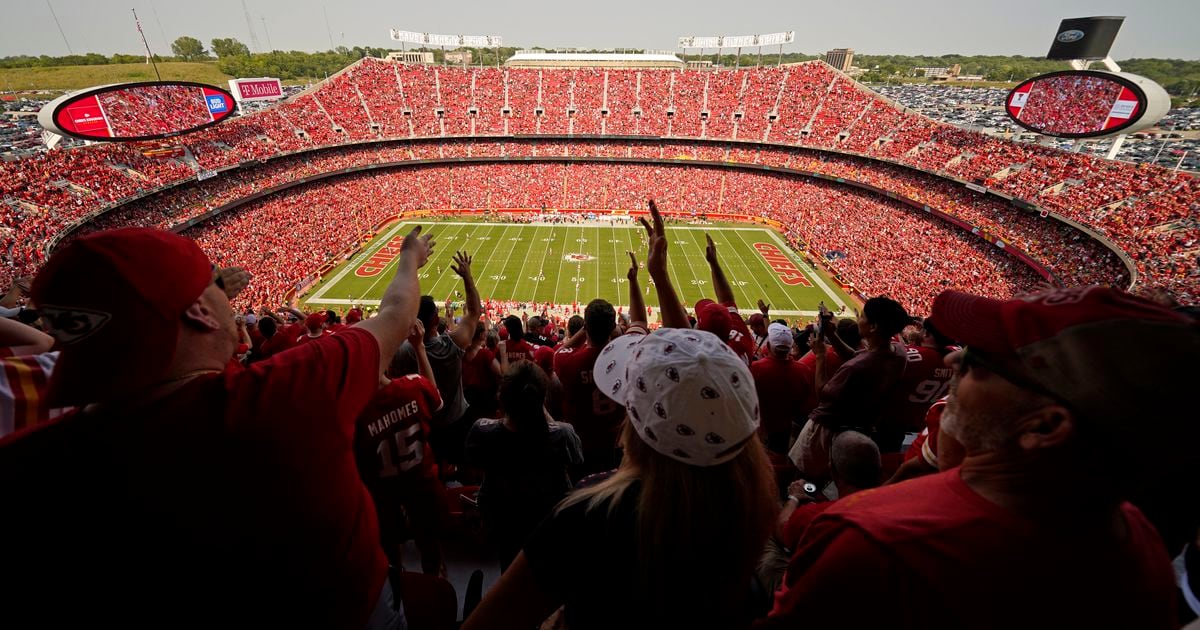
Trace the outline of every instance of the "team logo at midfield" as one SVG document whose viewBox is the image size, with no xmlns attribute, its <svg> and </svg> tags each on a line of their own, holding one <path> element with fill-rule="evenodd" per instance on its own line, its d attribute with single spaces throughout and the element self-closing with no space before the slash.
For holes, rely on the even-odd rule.
<svg viewBox="0 0 1200 630">
<path fill-rule="evenodd" d="M 595 259 L 593 256 L 585 254 L 577 253 L 570 253 L 565 256 L 564 260 L 571 262 L 583 262 L 590 261 Z"/>
</svg>

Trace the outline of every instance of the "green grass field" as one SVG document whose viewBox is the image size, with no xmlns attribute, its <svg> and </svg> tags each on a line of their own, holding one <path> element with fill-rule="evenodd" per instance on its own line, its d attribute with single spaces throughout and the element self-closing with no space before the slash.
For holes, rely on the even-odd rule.
<svg viewBox="0 0 1200 630">
<path fill-rule="evenodd" d="M 462 221 L 418 222 L 436 237 L 436 253 L 420 273 L 422 292 L 441 302 L 454 299 L 453 291 L 462 287 L 460 279 L 448 268 L 455 250 L 466 250 L 474 256 L 473 270 L 482 299 L 584 304 L 597 296 L 618 305 L 628 305 L 627 251 L 634 251 L 644 265 L 646 248 L 641 243 L 642 227 L 625 223 L 596 225 L 504 224 Z M 673 283 L 688 306 L 713 294 L 708 266 L 704 259 L 705 233 L 709 233 L 718 247 L 719 257 L 740 307 L 751 310 L 760 298 L 772 305 L 772 313 L 784 316 L 813 316 L 820 301 L 832 308 L 854 304 L 847 295 L 796 256 L 777 233 L 762 226 L 716 226 L 668 225 L 669 255 Z M 328 274 L 302 300 L 305 305 L 344 308 L 351 304 L 376 305 L 396 267 L 394 248 L 416 222 L 406 221 L 388 226 L 355 256 Z M 657 307 L 657 300 L 644 268 L 639 277 L 647 306 Z"/>
<path fill-rule="evenodd" d="M 153 66 L 143 63 L 117 64 L 0 69 L 0 89 L 8 91 L 31 90 L 74 90 L 106 84 L 156 80 Z M 226 82 L 231 78 L 220 71 L 215 62 L 164 62 L 157 65 L 163 80 L 175 80 L 192 81 L 227 87 Z"/>
</svg>

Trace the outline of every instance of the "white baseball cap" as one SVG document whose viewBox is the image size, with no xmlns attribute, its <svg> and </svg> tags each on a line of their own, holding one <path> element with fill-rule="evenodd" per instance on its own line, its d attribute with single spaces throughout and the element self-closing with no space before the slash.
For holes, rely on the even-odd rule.
<svg viewBox="0 0 1200 630">
<path fill-rule="evenodd" d="M 782 347 L 789 349 L 793 346 L 794 340 L 791 329 L 787 326 L 777 322 L 769 324 L 767 335 L 768 346 L 773 350 L 777 348 Z"/>
<path fill-rule="evenodd" d="M 649 335 L 627 334 L 609 343 L 598 356 L 592 373 L 594 381 L 601 392 L 626 408 L 629 420 L 641 439 L 657 452 L 689 465 L 712 466 L 732 460 L 755 433 L 759 424 L 757 395 L 752 377 L 744 361 L 717 336 L 701 330 L 666 328 Z"/>
</svg>

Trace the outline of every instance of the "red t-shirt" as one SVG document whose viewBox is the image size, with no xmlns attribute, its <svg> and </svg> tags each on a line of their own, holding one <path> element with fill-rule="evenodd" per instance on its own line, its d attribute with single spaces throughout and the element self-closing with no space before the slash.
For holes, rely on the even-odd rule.
<svg viewBox="0 0 1200 630">
<path fill-rule="evenodd" d="M 462 382 L 464 390 L 475 390 L 480 391 L 495 390 L 498 382 L 492 369 L 492 363 L 496 357 L 492 351 L 485 347 L 481 347 L 472 357 L 463 356 L 462 365 Z"/>
<path fill-rule="evenodd" d="M 298 346 L 307 343 L 311 342 L 329 335 L 331 333 L 327 330 L 322 331 L 320 335 L 314 337 L 306 330 L 295 339 L 292 345 L 292 347 Z"/>
<path fill-rule="evenodd" d="M 858 493 L 839 501 L 811 523 L 802 536 L 764 628 L 825 627 L 944 628 L 1089 628 L 1175 628 L 1176 580 L 1166 550 L 1151 524 L 1128 502 L 1121 507 L 1125 536 L 1119 541 L 1070 527 L 1055 528 L 1029 519 L 989 502 L 965 485 L 956 469 Z"/>
<path fill-rule="evenodd" d="M 534 356 L 534 347 L 523 339 L 517 340 L 510 339 L 505 342 L 505 351 L 509 362 L 514 362 L 520 360 L 528 360 L 532 361 Z"/>
<path fill-rule="evenodd" d="M 358 465 L 363 478 L 369 485 L 403 476 L 430 478 L 437 476 L 435 460 L 427 439 L 434 412 L 441 408 L 442 400 L 439 392 L 432 382 L 420 375 L 411 374 L 392 380 L 388 386 L 380 388 L 358 419 L 355 443 Z"/>
<path fill-rule="evenodd" d="M 796 508 L 793 512 L 784 526 L 780 536 L 780 541 L 786 549 L 795 549 L 805 530 L 815 518 L 835 504 L 835 502 L 827 501 L 809 502 Z"/>
<path fill-rule="evenodd" d="M 563 421 L 572 425 L 579 437 L 585 450 L 606 449 L 616 446 L 620 426 L 625 414 L 625 409 L 599 391 L 592 378 L 592 372 L 603 347 L 597 347 L 588 342 L 585 346 L 572 348 L 564 347 L 554 354 L 554 369 L 562 383 Z"/>
<path fill-rule="evenodd" d="M 302 323 L 294 323 L 278 328 L 275 335 L 263 342 L 260 352 L 265 357 L 269 357 L 286 350 L 292 347 L 296 339 L 299 335 L 304 334 L 306 330 Z"/>
<path fill-rule="evenodd" d="M 362 628 L 375 606 L 387 576 L 387 561 L 381 549 L 374 505 L 358 474 L 353 451 L 354 420 L 377 391 L 380 356 L 377 340 L 366 330 L 349 330 L 243 368 L 196 377 L 162 399 L 134 408 L 105 407 L 86 413 L 75 413 L 0 440 L 0 483 L 9 517 L 0 528 L 0 538 L 21 543 L 5 548 L 4 571 L 20 581 L 5 580 L 6 611 L 20 618 L 40 618 L 53 609 L 57 622 L 86 619 L 89 624 L 131 626 L 158 625 L 178 611 L 180 592 L 204 605 L 191 607 L 181 625 L 208 627 L 227 625 Z M 60 590 L 45 587 L 65 580 L 81 586 L 64 599 Z"/>
<path fill-rule="evenodd" d="M 827 379 L 833 375 L 844 362 L 840 355 L 831 347 L 827 345 L 825 354 L 826 358 L 825 363 L 825 368 Z M 816 362 L 814 354 L 811 351 L 800 357 L 799 362 L 815 371 Z"/>
<path fill-rule="evenodd" d="M 771 357 L 757 360 L 749 366 L 753 377 L 758 395 L 761 422 L 760 430 L 768 434 L 790 432 L 793 422 L 801 427 L 816 404 L 816 393 L 814 387 L 814 374 L 812 369 L 794 360 L 788 359 L 781 360 Z"/>
</svg>

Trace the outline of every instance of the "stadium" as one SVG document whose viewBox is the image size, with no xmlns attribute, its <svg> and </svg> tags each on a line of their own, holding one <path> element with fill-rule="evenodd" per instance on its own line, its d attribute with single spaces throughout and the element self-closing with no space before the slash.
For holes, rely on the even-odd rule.
<svg viewBox="0 0 1200 630">
<path fill-rule="evenodd" d="M 529 63 L 471 67 L 364 58 L 291 96 L 202 129 L 156 142 L 101 142 L 0 162 L 0 286 L 21 287 L 22 303 L 32 313 L 42 306 L 42 327 L 57 337 L 65 358 L 73 351 L 54 330 L 60 304 L 24 296 L 55 295 L 51 271 L 123 228 L 149 228 L 199 246 L 236 317 L 239 343 L 230 368 L 267 381 L 271 368 L 292 376 L 293 392 L 324 392 L 308 367 L 288 368 L 287 360 L 308 352 L 328 367 L 340 365 L 367 323 L 393 321 L 399 283 L 412 272 L 408 309 L 393 361 L 382 361 L 394 383 L 438 374 L 406 403 L 427 417 L 379 445 L 386 469 L 400 456 L 426 472 L 406 489 L 404 509 L 387 508 L 369 479 L 371 535 L 382 538 L 393 568 L 409 558 L 405 577 L 365 581 L 371 605 L 355 607 L 347 598 L 307 621 L 330 626 L 361 625 L 384 584 L 404 582 L 408 628 L 500 627 L 501 605 L 480 591 L 522 594 L 516 582 L 533 570 L 539 579 L 577 577 L 556 554 L 572 525 L 598 538 L 606 529 L 577 513 L 557 531 L 548 510 L 567 515 L 573 498 L 554 508 L 567 490 L 552 490 L 550 503 L 529 498 L 530 470 L 513 471 L 483 455 L 493 416 L 515 425 L 528 406 L 506 388 L 521 382 L 553 440 L 575 441 L 565 462 L 549 466 L 551 478 L 569 471 L 571 485 L 598 472 L 609 490 L 640 456 L 673 464 L 708 456 L 658 450 L 652 421 L 636 421 L 637 393 L 618 400 L 622 380 L 605 381 L 596 358 L 610 339 L 594 337 L 596 302 L 602 300 L 611 320 L 603 334 L 647 333 L 644 346 L 682 326 L 715 333 L 718 343 L 677 365 L 713 365 L 737 355 L 733 390 L 705 388 L 699 397 L 743 402 L 735 388 L 743 371 L 760 388 L 744 409 L 755 425 L 734 440 L 766 462 L 770 508 L 754 503 L 757 478 L 741 477 L 731 512 L 746 517 L 722 524 L 684 529 L 695 541 L 734 537 L 761 552 L 763 539 L 740 529 L 762 510 L 772 535 L 788 540 L 773 582 L 758 573 L 752 604 L 731 604 L 725 582 L 704 591 L 710 602 L 678 617 L 656 605 L 647 592 L 668 601 L 682 595 L 658 584 L 601 589 L 631 597 L 632 609 L 657 627 L 706 627 L 699 614 L 717 614 L 712 627 L 790 627 L 811 611 L 823 590 L 792 566 L 822 567 L 821 553 L 839 551 L 805 537 L 834 520 L 788 520 L 867 487 L 845 481 L 856 452 L 873 451 L 875 485 L 923 483 L 906 475 L 939 477 L 938 422 L 953 383 L 989 370 L 1023 387 L 1036 378 L 1007 372 L 1027 358 L 1002 353 L 954 327 L 947 295 L 973 294 L 1005 305 L 1107 301 L 1078 316 L 1093 328 L 1119 320 L 1123 326 L 1086 339 L 1093 349 L 1145 333 L 1135 343 L 1170 345 L 1164 326 L 1181 341 L 1169 357 L 1133 362 L 1164 377 L 1146 386 L 1125 370 L 1110 379 L 1085 371 L 1091 382 L 1142 400 L 1194 378 L 1195 322 L 1185 326 L 1179 313 L 1200 302 L 1200 178 L 1181 171 L 1003 139 L 924 117 L 822 61 L 735 67 L 662 67 L 662 54 L 541 55 Z M 1195 553 L 1196 522 L 1158 504 L 1170 483 L 1146 491 L 1129 527 L 1172 556 Z M 41 399 L 51 377 L 48 368 L 4 429 L 0 458 L 50 432 L 63 412 Z M 1079 128 L 1094 127 L 1107 120 L 1108 101 L 1075 97 L 1071 83 L 1037 96 L 1062 109 L 1053 115 Z M 600 627 L 622 612 L 602 612 L 598 605 L 538 582 L 571 627 Z M 910 367 L 868 367 L 862 372 L 880 380 L 865 384 L 839 368 L 882 347 L 898 348 Z M 340 420 L 348 413 L 337 401 L 355 400 L 351 385 L 305 407 L 299 401 L 279 409 L 297 419 L 323 414 Z M 89 306 L 73 323 L 83 347 L 98 338 L 114 314 Z M 1097 413 L 1054 385 L 1031 386 L 1042 406 Z M 270 573 L 225 574 L 231 589 L 258 589 L 256 597 L 285 597 L 282 586 L 262 587 Z M 1040 310 L 1004 323 L 1011 337 L 1054 334 Z M 692 555 L 696 548 L 665 551 L 677 569 L 652 579 L 712 571 Z M 124 343 L 175 344 L 175 332 L 158 342 L 153 322 L 125 330 Z M 197 518 L 211 528 L 230 524 L 175 507 L 138 512 L 139 517 Z M 1147 404 L 1146 415 L 1179 416 L 1177 393 Z M 715 566 L 740 578 L 747 555 L 716 553 Z M 1163 585 L 1161 566 L 1125 566 L 1133 579 Z M 206 564 L 181 583 L 204 594 L 216 568 Z M 454 339 L 453 377 L 437 364 L 447 359 L 432 339 Z M 462 418 L 441 419 L 456 394 L 437 391 L 454 378 Z M 1118 624 L 1145 619 L 1149 605 L 1114 612 Z M 432 251 L 415 267 L 418 234 L 434 239 Z M 79 284 L 108 282 L 77 261 Z M 137 108 L 113 109 L 129 127 L 141 124 Z M 1033 580 L 1037 585 L 1070 572 L 1048 560 L 1047 574 Z M 1064 472 L 1035 455 L 1021 461 L 1031 469 Z M 789 358 L 785 381 L 760 364 Z M 837 395 L 861 397 L 853 413 L 837 408 Z M 1167 440 L 1194 445 L 1173 424 L 1162 430 Z M 963 432 L 942 439 L 961 442 L 969 460 L 976 446 Z M 313 430 L 331 445 L 362 438 Z M 1094 615 L 1049 614 L 1054 623 L 1077 623 Z M 950 605 L 952 626 L 977 609 Z M 143 466 L 174 472 L 176 465 L 149 456 Z M 115 525 L 100 528 L 121 544 L 134 545 Z M 1113 361 L 1117 352 L 1083 356 L 1082 363 Z M 185 477 L 185 488 L 204 495 L 203 479 Z M 616 537 L 645 546 L 641 529 Z M 684 436 L 697 431 L 684 423 L 662 429 Z M 17 479 L 25 468 L 5 465 L 3 480 Z M 349 369 L 339 376 L 345 384 L 370 370 Z M 42 506 L 40 495 L 22 495 L 20 506 Z M 666 515 L 654 526 L 681 527 L 680 518 Z M 961 347 L 981 349 L 967 369 Z M 705 434 L 710 445 L 726 442 L 716 427 Z M 177 378 L 207 380 L 207 371 L 185 371 Z M 569 581 L 573 588 L 599 588 L 588 578 Z M 207 119 L 179 104 L 179 118 Z M 426 351 L 408 325 L 420 321 Z M 603 564 L 603 553 L 581 553 L 587 562 Z M 923 615 L 889 619 L 906 628 Z M 270 405 L 251 404 L 256 413 L 274 417 Z M 694 506 L 697 514 L 721 514 L 714 506 Z M 249 284 L 222 270 L 247 270 Z M 120 246 L 156 252 L 154 242 Z M 161 566 L 147 554 L 135 556 L 146 567 Z M 734 465 L 713 454 L 714 471 Z M 498 581 L 495 558 L 513 582 Z M 277 321 L 266 336 L 254 322 Z M 617 419 L 598 429 L 581 421 Z M 540 451 L 515 450 L 540 463 Z M 323 602 L 327 592 L 298 591 Z M 848 605 L 854 598 L 835 594 L 831 601 Z M 192 466 L 206 466 L 200 456 L 184 458 Z M 271 626 L 269 615 L 244 618 Z M 161 605 L 141 603 L 150 617 Z M 304 477 L 313 487 L 326 487 L 317 477 Z M 1016 618 L 996 611 L 996 624 Z M 495 508 L 506 487 L 510 502 Z M 257 434 L 242 445 L 270 441 Z M 1084 388 L 1099 400 L 1103 387 Z"/>
</svg>

